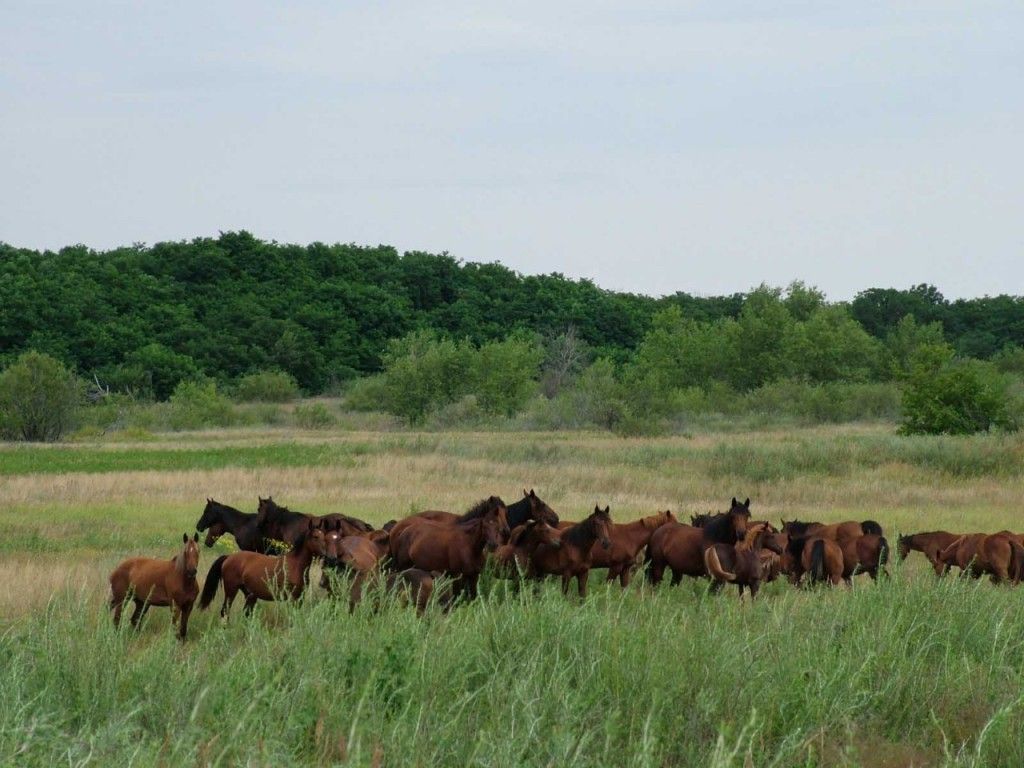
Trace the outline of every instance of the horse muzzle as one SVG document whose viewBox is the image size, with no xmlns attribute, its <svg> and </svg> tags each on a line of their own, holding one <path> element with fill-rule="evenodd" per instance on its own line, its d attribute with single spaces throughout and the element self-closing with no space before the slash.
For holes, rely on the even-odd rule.
<svg viewBox="0 0 1024 768">
<path fill-rule="evenodd" d="M 187 578 L 194 579 L 197 574 L 197 568 L 185 569 L 185 574 Z"/>
</svg>

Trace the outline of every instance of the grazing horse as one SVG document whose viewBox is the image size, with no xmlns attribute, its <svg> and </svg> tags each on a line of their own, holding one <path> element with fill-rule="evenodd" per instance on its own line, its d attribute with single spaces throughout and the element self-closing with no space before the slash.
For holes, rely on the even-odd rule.
<svg viewBox="0 0 1024 768">
<path fill-rule="evenodd" d="M 940 553 L 940 560 L 947 565 L 957 565 L 960 569 L 975 578 L 979 578 L 986 573 L 990 574 L 993 584 L 1008 582 L 1016 584 L 1024 577 L 1024 548 L 1016 535 L 1009 532 L 1000 532 L 995 534 L 972 534 L 961 536 Z"/>
<path fill-rule="evenodd" d="M 171 607 L 173 624 L 177 624 L 179 637 L 183 642 L 186 637 L 189 617 L 199 590 L 196 578 L 199 558 L 198 532 L 190 539 L 186 533 L 182 538 L 183 548 L 177 555 L 169 560 L 138 557 L 126 559 L 110 574 L 111 596 L 110 605 L 114 612 L 113 618 L 115 626 L 119 625 L 124 604 L 129 598 L 135 602 L 135 609 L 130 619 L 132 627 L 136 627 L 151 605 Z"/>
<path fill-rule="evenodd" d="M 417 613 L 421 617 L 426 610 L 434 590 L 435 583 L 433 574 L 417 568 L 411 568 L 400 571 L 383 574 L 375 570 L 357 572 L 350 589 L 349 610 L 353 612 L 364 596 L 364 590 L 369 586 L 386 589 L 388 593 L 395 593 L 403 599 L 411 600 L 416 607 Z"/>
<path fill-rule="evenodd" d="M 761 521 L 748 528 L 744 539 L 732 546 L 719 543 L 708 546 L 704 552 L 705 567 L 712 579 L 716 591 L 726 583 L 733 583 L 738 586 L 740 599 L 743 598 L 745 586 L 750 590 L 751 598 L 755 598 L 761 583 L 765 578 L 765 566 L 761 550 L 767 550 L 778 556 L 782 550 L 769 523 Z"/>
<path fill-rule="evenodd" d="M 472 598 L 476 598 L 478 580 L 485 564 L 486 552 L 494 552 L 508 537 L 509 533 L 506 521 L 504 504 L 498 504 L 482 514 L 453 522 L 440 522 L 420 517 L 407 518 L 396 525 L 389 533 L 389 550 L 394 570 L 403 570 L 412 567 L 431 572 L 440 571 L 458 578 L 458 587 Z"/>
<path fill-rule="evenodd" d="M 901 535 L 898 540 L 898 550 L 900 561 L 905 560 L 911 551 L 918 551 L 923 553 L 934 570 L 937 576 L 943 576 L 948 570 L 949 566 L 940 559 L 940 554 L 955 541 L 959 538 L 959 535 L 943 531 L 932 531 L 906 535 Z"/>
<path fill-rule="evenodd" d="M 195 528 L 200 532 L 206 532 L 205 547 L 211 547 L 224 533 L 230 533 L 235 539 L 239 550 L 266 553 L 269 547 L 260 530 L 259 515 L 255 513 L 246 513 L 237 509 L 208 498 L 202 515 Z"/>
<path fill-rule="evenodd" d="M 226 619 L 236 595 L 240 590 L 245 596 L 244 613 L 250 616 L 258 600 L 275 601 L 280 594 L 292 599 L 301 597 L 307 581 L 309 569 L 314 558 L 324 556 L 326 541 L 324 531 L 311 519 L 306 521 L 306 528 L 298 537 L 290 551 L 280 557 L 250 552 L 241 552 L 219 557 L 212 565 L 207 575 L 200 602 L 200 609 L 207 610 L 222 580 L 224 585 L 224 600 L 220 615 Z"/>
<path fill-rule="evenodd" d="M 618 578 L 622 587 L 628 586 L 638 556 L 641 550 L 648 545 L 654 532 L 662 526 L 677 521 L 671 511 L 666 510 L 625 524 L 611 524 L 610 532 L 611 548 L 593 546 L 591 554 L 591 568 L 607 568 L 607 582 Z"/>
<path fill-rule="evenodd" d="M 788 521 L 783 520 L 782 531 L 795 538 L 805 538 L 811 536 L 833 540 L 842 545 L 863 535 L 872 534 L 880 536 L 884 535 L 881 527 L 876 521 L 866 520 L 861 522 L 849 521 L 831 524 L 825 524 L 818 522 Z"/>
<path fill-rule="evenodd" d="M 672 571 L 672 586 L 679 584 L 683 576 L 702 577 L 708 575 L 704 558 L 704 550 L 713 544 L 724 544 L 733 545 L 744 538 L 750 515 L 750 500 L 740 503 L 734 498 L 729 512 L 711 515 L 701 519 L 702 528 L 675 523 L 663 525 L 654 532 L 648 545 L 646 558 L 649 578 L 654 585 L 661 582 L 666 567 Z"/>
<path fill-rule="evenodd" d="M 585 599 L 591 561 L 591 554 L 597 541 L 607 551 L 611 546 L 611 526 L 610 509 L 607 505 L 603 511 L 596 505 L 594 512 L 581 522 L 562 531 L 560 538 L 560 546 L 541 545 L 534 550 L 530 562 L 530 576 L 541 577 L 545 575 L 560 575 L 562 580 L 562 592 L 567 595 L 572 578 L 576 577 L 579 596 Z"/>
<path fill-rule="evenodd" d="M 557 549 L 561 544 L 561 534 L 559 529 L 550 525 L 546 521 L 531 520 L 513 529 L 508 542 L 497 548 L 492 557 L 495 567 L 496 575 L 508 578 L 517 578 L 528 570 L 533 551 L 542 544 Z"/>
</svg>

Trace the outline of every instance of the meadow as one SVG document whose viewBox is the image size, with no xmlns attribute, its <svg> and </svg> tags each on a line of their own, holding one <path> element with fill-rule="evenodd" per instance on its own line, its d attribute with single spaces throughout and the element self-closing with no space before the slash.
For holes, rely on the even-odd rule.
<svg viewBox="0 0 1024 768">
<path fill-rule="evenodd" d="M 146 436 L 114 434 L 63 446 L 0 446 L 0 764 L 35 765 L 676 766 L 1020 766 L 1024 759 L 1024 591 L 979 581 L 935 580 L 918 554 L 890 566 L 894 578 L 875 585 L 864 579 L 851 590 L 797 590 L 778 582 L 768 585 L 753 604 L 740 604 L 732 590 L 710 596 L 705 582 L 605 588 L 602 573 L 592 574 L 588 600 L 565 599 L 552 583 L 536 595 L 486 577 L 478 602 L 420 618 L 402 605 L 362 606 L 353 614 L 314 586 L 299 605 L 261 605 L 250 622 L 237 610 L 225 627 L 213 613 L 194 613 L 186 645 L 173 639 L 167 610 L 152 610 L 140 632 L 113 628 L 106 605 L 108 573 L 126 555 L 172 556 L 183 532 L 192 532 L 207 496 L 251 512 L 259 494 L 308 513 L 344 512 L 377 524 L 425 508 L 460 511 L 493 492 L 512 502 L 531 486 L 565 519 L 582 519 L 599 501 L 621 522 L 668 508 L 681 517 L 724 508 L 732 496 L 750 497 L 755 519 L 879 520 L 894 546 L 898 531 L 1021 529 L 1018 510 L 1024 490 L 1024 438 L 1012 436 L 898 437 L 889 423 L 706 431 L 668 437 L 628 439 L 588 432 L 388 432 L 254 428 Z M 231 546 L 224 540 L 202 554 L 200 573 Z"/>
</svg>

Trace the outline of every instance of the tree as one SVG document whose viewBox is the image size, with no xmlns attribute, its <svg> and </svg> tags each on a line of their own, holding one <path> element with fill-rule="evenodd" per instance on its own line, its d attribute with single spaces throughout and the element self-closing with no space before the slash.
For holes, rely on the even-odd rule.
<svg viewBox="0 0 1024 768">
<path fill-rule="evenodd" d="M 837 381 L 858 382 L 870 380 L 881 368 L 881 344 L 867 333 L 850 315 L 844 305 L 820 306 L 811 313 L 805 322 L 798 322 L 790 326 L 786 342 L 786 354 L 789 375 L 817 383 Z"/>
<path fill-rule="evenodd" d="M 536 388 L 540 365 L 543 358 L 543 351 L 535 341 L 523 334 L 510 336 L 506 341 L 486 343 L 476 353 L 473 392 L 477 395 L 479 403 L 485 413 L 510 417 L 523 407 Z"/>
<path fill-rule="evenodd" d="M 137 388 L 151 395 L 158 400 L 166 400 L 181 381 L 193 378 L 199 375 L 199 368 L 190 356 L 178 353 L 159 343 L 150 343 L 132 352 L 126 358 L 124 366 L 114 376 L 114 384 L 127 388 Z"/>
<path fill-rule="evenodd" d="M 0 430 L 6 435 L 26 441 L 55 441 L 60 439 L 72 425 L 82 396 L 82 387 L 76 376 L 57 360 L 45 354 L 30 351 L 23 354 L 0 375 Z"/>
<path fill-rule="evenodd" d="M 578 337 L 575 326 L 571 325 L 564 332 L 548 340 L 546 345 L 541 384 L 544 396 L 550 399 L 555 397 L 580 371 L 587 357 L 587 344 Z"/>
</svg>

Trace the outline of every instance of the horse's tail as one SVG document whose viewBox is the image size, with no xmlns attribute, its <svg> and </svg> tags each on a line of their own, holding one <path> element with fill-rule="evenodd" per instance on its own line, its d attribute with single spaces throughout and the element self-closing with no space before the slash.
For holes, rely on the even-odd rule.
<svg viewBox="0 0 1024 768">
<path fill-rule="evenodd" d="M 861 522 L 862 530 L 865 535 L 873 534 L 874 535 L 883 536 L 883 529 L 878 522 L 871 520 L 866 520 Z"/>
<path fill-rule="evenodd" d="M 200 609 L 204 610 L 208 608 L 214 597 L 222 578 L 222 572 L 223 562 L 227 559 L 228 555 L 222 555 L 215 560 L 208 571 L 202 592 L 199 605 Z"/>
<path fill-rule="evenodd" d="M 812 543 L 810 570 L 813 581 L 823 581 L 828 579 L 825 561 L 825 543 L 823 539 L 817 539 Z"/>
<path fill-rule="evenodd" d="M 877 565 L 878 569 L 882 569 L 888 563 L 889 555 L 889 545 L 887 540 L 884 536 L 880 536 L 879 539 L 878 560 Z"/>
<path fill-rule="evenodd" d="M 707 548 L 704 553 L 704 559 L 706 568 L 710 575 L 718 580 L 732 582 L 736 580 L 736 575 L 724 570 L 717 553 L 716 547 L 713 545 Z"/>
<path fill-rule="evenodd" d="M 1016 540 L 1010 539 L 1011 551 L 1011 560 L 1009 574 L 1012 582 L 1018 583 L 1024 579 L 1024 547 Z"/>
</svg>

